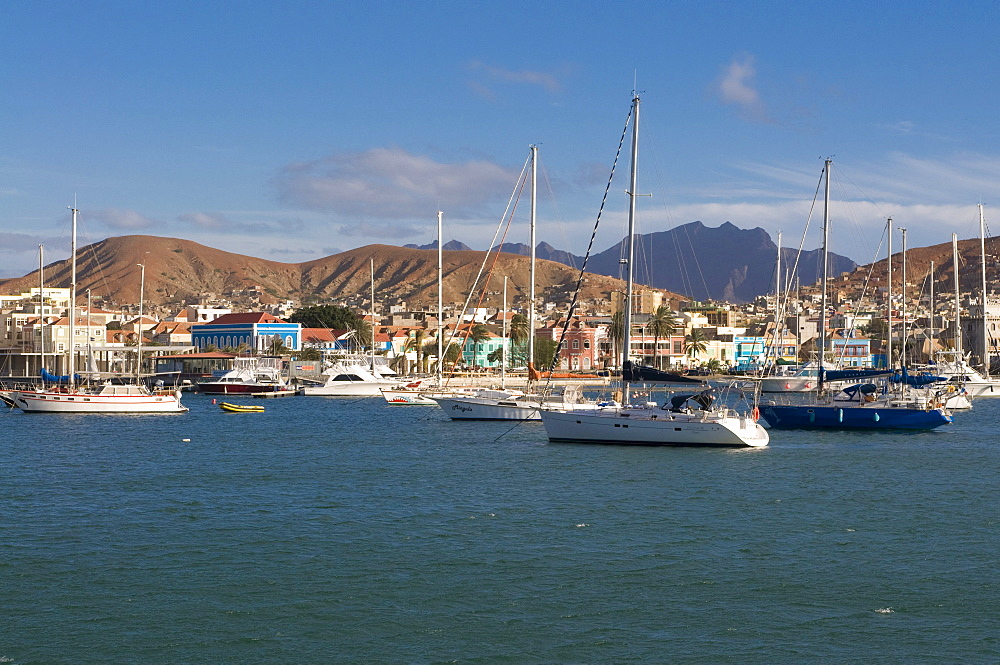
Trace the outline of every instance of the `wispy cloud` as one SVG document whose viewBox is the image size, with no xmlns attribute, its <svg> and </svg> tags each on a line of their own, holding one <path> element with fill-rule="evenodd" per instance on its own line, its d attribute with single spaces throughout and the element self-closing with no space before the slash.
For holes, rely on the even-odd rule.
<svg viewBox="0 0 1000 665">
<path fill-rule="evenodd" d="M 425 156 L 415 155 L 399 148 L 377 148 L 360 153 L 335 154 L 320 160 L 289 165 L 275 180 L 279 196 L 284 202 L 309 209 L 330 212 L 342 218 L 383 219 L 411 219 L 439 209 L 446 209 L 452 218 L 463 218 L 482 208 L 483 204 L 509 194 L 517 178 L 517 173 L 488 161 L 471 161 L 453 164 L 439 163 Z"/>
<path fill-rule="evenodd" d="M 133 231 L 164 226 L 161 222 L 145 216 L 134 210 L 114 208 L 108 208 L 87 213 L 88 219 L 103 225 L 111 229 L 126 231 Z"/>
<path fill-rule="evenodd" d="M 727 65 L 717 83 L 716 92 L 723 103 L 737 106 L 746 117 L 757 122 L 767 122 L 768 118 L 765 106 L 755 85 L 756 69 L 754 56 L 745 55 L 740 58 L 734 60 Z"/>
<path fill-rule="evenodd" d="M 425 237 L 429 228 L 423 228 L 410 224 L 363 222 L 355 224 L 345 224 L 339 227 L 339 234 L 345 237 L 366 237 L 377 243 L 392 244 L 401 244 L 402 240 Z"/>
<path fill-rule="evenodd" d="M 490 65 L 480 61 L 473 61 L 468 65 L 469 70 L 484 75 L 488 81 L 496 81 L 540 87 L 550 93 L 557 93 L 562 89 L 562 85 L 558 77 L 550 72 L 527 70 L 516 71 Z"/>
<path fill-rule="evenodd" d="M 305 227 L 305 223 L 298 219 L 269 221 L 243 221 L 235 220 L 224 214 L 218 213 L 195 212 L 183 214 L 178 217 L 180 221 L 206 231 L 223 231 L 251 235 L 276 235 L 301 232 Z"/>
</svg>

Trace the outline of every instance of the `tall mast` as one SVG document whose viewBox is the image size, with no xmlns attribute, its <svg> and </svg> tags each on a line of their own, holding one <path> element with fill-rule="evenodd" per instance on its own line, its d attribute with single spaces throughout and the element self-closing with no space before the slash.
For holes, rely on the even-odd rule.
<svg viewBox="0 0 1000 665">
<path fill-rule="evenodd" d="M 507 340 L 507 294 L 508 276 L 504 276 L 503 297 L 502 322 L 502 343 L 501 366 L 501 389 L 505 388 L 505 383 L 507 360 L 507 353 L 508 349 Z"/>
<path fill-rule="evenodd" d="M 442 238 L 442 222 L 443 212 L 438 210 L 437 217 L 437 228 L 438 240 L 437 244 L 438 262 L 437 270 L 438 274 L 438 295 L 437 350 L 438 361 L 437 364 L 437 378 L 438 386 L 442 384 L 443 359 L 443 261 Z"/>
<path fill-rule="evenodd" d="M 819 320 L 819 369 L 818 392 L 822 392 L 825 372 L 824 367 L 826 344 L 827 283 L 828 279 L 828 247 L 830 216 L 830 175 L 832 164 L 832 159 L 825 159 L 824 213 L 823 234 L 821 308 Z"/>
<path fill-rule="evenodd" d="M 937 339 L 934 333 L 935 296 L 934 289 L 934 277 L 935 265 L 934 261 L 930 261 L 929 284 L 930 328 L 932 341 Z M 929 348 L 933 348 L 931 345 Z"/>
<path fill-rule="evenodd" d="M 983 205 L 979 203 L 980 229 L 981 271 L 981 291 L 982 313 L 983 353 L 984 377 L 989 379 L 990 375 L 989 340 L 986 304 L 987 304 L 986 262 L 985 245 L 985 225 L 983 209 Z"/>
<path fill-rule="evenodd" d="M 890 369 L 893 367 L 892 352 L 892 338 L 893 334 L 892 311 L 892 219 L 891 217 L 887 219 L 887 305 L 886 309 L 887 323 L 886 369 Z"/>
<path fill-rule="evenodd" d="M 371 309 L 372 313 L 371 334 L 371 368 L 372 374 L 376 374 L 375 367 L 375 296 L 374 273 L 374 259 L 370 258 L 370 263 L 371 289 Z"/>
<path fill-rule="evenodd" d="M 959 263 L 959 257 L 957 241 L 957 234 L 953 233 L 952 236 L 954 287 L 955 329 L 955 343 L 957 356 L 956 363 L 961 362 L 964 358 L 960 320 L 960 286 Z"/>
<path fill-rule="evenodd" d="M 529 302 L 528 331 L 528 364 L 533 367 L 535 342 L 535 325 L 536 293 L 535 288 L 536 234 L 537 162 L 538 150 L 537 145 L 530 146 L 531 154 L 531 183 L 530 206 L 530 237 Z"/>
<path fill-rule="evenodd" d="M 45 345 L 44 334 L 45 330 L 44 321 L 44 272 L 43 245 L 39 244 L 39 328 L 40 350 L 40 369 L 44 368 L 45 364 Z M 44 377 L 40 383 L 44 389 Z"/>
<path fill-rule="evenodd" d="M 632 102 L 633 108 L 630 183 L 628 192 L 629 202 L 627 248 L 627 280 L 626 293 L 624 301 L 622 366 L 623 376 L 623 405 L 630 403 L 629 383 L 625 378 L 625 368 L 629 358 L 634 272 L 634 235 L 637 188 L 637 165 L 640 98 L 635 92 Z"/>
<path fill-rule="evenodd" d="M 782 318 L 781 285 L 781 252 L 782 234 L 779 230 L 777 233 L 777 250 L 776 267 L 775 284 L 776 288 L 775 293 L 775 333 L 774 337 L 775 343 L 775 365 L 780 355 L 780 351 L 783 341 L 783 325 L 780 321 Z"/>
<path fill-rule="evenodd" d="M 136 382 L 141 383 L 142 340 L 143 311 L 144 299 L 144 282 L 145 264 L 137 264 L 140 269 L 140 290 L 139 313 L 137 328 L 137 353 L 136 376 Z M 88 311 L 88 325 L 89 323 L 89 309 Z"/>
<path fill-rule="evenodd" d="M 69 345 L 68 349 L 69 355 L 69 386 L 72 387 L 76 384 L 74 378 L 75 366 L 75 306 L 77 281 L 77 264 L 76 260 L 77 240 L 77 225 L 78 209 L 71 207 L 72 215 L 71 248 L 71 289 L 69 313 Z"/>
<path fill-rule="evenodd" d="M 906 355 L 906 344 L 908 332 L 906 317 L 907 306 L 906 299 L 906 265 L 907 253 L 906 236 L 907 228 L 900 228 L 902 239 L 902 261 L 901 284 L 901 316 L 902 320 L 901 363 L 901 368 L 905 368 L 907 360 Z"/>
</svg>

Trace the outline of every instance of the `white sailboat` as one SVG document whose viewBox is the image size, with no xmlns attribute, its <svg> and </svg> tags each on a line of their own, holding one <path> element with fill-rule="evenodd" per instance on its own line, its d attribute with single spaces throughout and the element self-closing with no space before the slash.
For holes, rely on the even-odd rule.
<svg viewBox="0 0 1000 665">
<path fill-rule="evenodd" d="M 982 206 L 980 206 L 981 299 L 983 323 L 982 327 L 983 343 L 984 372 L 980 372 L 972 366 L 963 350 L 960 315 L 957 234 L 952 234 L 952 241 L 954 273 L 954 297 L 956 336 L 956 349 L 938 352 L 935 357 L 935 364 L 929 369 L 935 374 L 946 378 L 947 382 L 958 390 L 963 389 L 974 397 L 1000 397 L 1000 378 L 989 375 L 989 362 L 988 325 L 986 309 L 985 230 L 985 224 Z"/>
<path fill-rule="evenodd" d="M 449 388 L 444 386 L 443 375 L 443 251 L 442 243 L 443 237 L 442 219 L 443 212 L 437 211 L 437 270 L 438 292 L 437 329 L 437 361 L 435 381 L 431 384 L 422 380 L 418 380 L 381 388 L 381 393 L 387 404 L 419 406 L 437 406 L 434 397 L 447 397 L 472 393 L 471 389 L 459 388 Z"/>
<path fill-rule="evenodd" d="M 71 291 L 69 315 L 69 336 L 70 369 L 67 386 L 57 385 L 38 389 L 14 391 L 8 395 L 15 407 L 27 413 L 141 414 L 164 413 L 179 413 L 189 410 L 180 403 L 181 391 L 160 391 L 152 392 L 144 385 L 138 383 L 138 371 L 135 384 L 114 384 L 108 381 L 96 386 L 77 385 L 75 373 L 76 264 L 77 226 L 78 209 L 72 208 L 71 266 Z M 138 358 L 141 365 L 141 327 L 139 333 Z M 142 306 L 142 291 L 140 297 L 140 322 Z"/>
<path fill-rule="evenodd" d="M 584 399 L 580 390 L 568 387 L 559 393 L 538 393 L 499 389 L 479 389 L 468 395 L 449 395 L 432 397 L 447 415 L 454 420 L 540 420 L 540 410 L 555 409 L 597 409 L 596 403 Z M 528 340 L 529 378 L 533 368 L 535 317 L 535 288 L 537 172 L 538 146 L 531 145 L 530 230 L 529 307 L 528 312 Z M 506 363 L 506 353 L 502 362 Z"/>
<path fill-rule="evenodd" d="M 660 409 L 654 404 L 631 405 L 630 385 L 623 382 L 623 406 L 600 407 L 594 410 L 541 410 L 540 416 L 550 441 L 610 444 L 741 447 L 765 447 L 769 441 L 769 434 L 756 420 L 756 409 L 749 413 L 740 413 L 725 406 L 715 406 L 712 388 L 696 394 L 677 395 Z M 623 366 L 629 357 L 633 278 L 635 208 L 637 192 L 637 172 L 639 97 L 635 94 L 632 101 L 632 131 L 629 224 L 627 240 L 627 290 L 624 304 L 625 320 L 623 339 Z"/>
</svg>

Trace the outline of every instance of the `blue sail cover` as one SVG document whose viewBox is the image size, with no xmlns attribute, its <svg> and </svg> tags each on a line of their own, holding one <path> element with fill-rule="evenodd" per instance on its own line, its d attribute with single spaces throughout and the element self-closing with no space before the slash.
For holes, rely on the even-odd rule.
<svg viewBox="0 0 1000 665">
<path fill-rule="evenodd" d="M 899 373 L 895 373 L 890 377 L 890 381 L 894 383 L 903 383 L 910 386 L 919 387 L 941 382 L 946 382 L 948 379 L 944 377 L 932 375 L 926 372 L 922 372 L 916 375 L 910 375 L 905 367 Z"/>
<path fill-rule="evenodd" d="M 891 374 L 892 370 L 875 368 L 853 368 L 855 369 L 831 370 L 822 370 L 824 381 L 852 381 Z"/>
<path fill-rule="evenodd" d="M 705 384 L 703 380 L 664 371 L 650 367 L 641 365 L 636 365 L 631 361 L 627 361 L 623 363 L 622 374 L 623 380 L 630 382 L 662 382 L 666 383 Z"/>
<path fill-rule="evenodd" d="M 46 368 L 41 368 L 40 373 L 41 378 L 46 382 L 61 383 L 69 383 L 70 379 L 70 375 L 57 376 L 48 372 Z M 73 376 L 74 381 L 79 381 L 81 377 L 75 373 Z"/>
</svg>

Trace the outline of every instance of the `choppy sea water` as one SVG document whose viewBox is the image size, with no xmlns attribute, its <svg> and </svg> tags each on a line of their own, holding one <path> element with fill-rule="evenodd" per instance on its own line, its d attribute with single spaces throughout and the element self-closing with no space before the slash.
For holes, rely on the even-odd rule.
<svg viewBox="0 0 1000 665">
<path fill-rule="evenodd" d="M 185 395 L 190 413 L 173 416 L 50 416 L 0 412 L 0 663 L 992 663 L 1000 662 L 1000 609 L 997 566 L 1000 471 L 1000 399 L 981 399 L 950 427 L 924 434 L 850 434 L 772 431 L 771 446 L 758 450 L 706 450 L 548 444 L 540 424 L 452 423 L 436 408 L 390 406 L 377 399 L 291 398 L 261 401 L 263 414 L 225 414 L 205 396 Z"/>
</svg>

